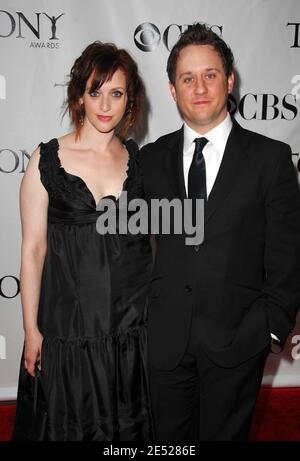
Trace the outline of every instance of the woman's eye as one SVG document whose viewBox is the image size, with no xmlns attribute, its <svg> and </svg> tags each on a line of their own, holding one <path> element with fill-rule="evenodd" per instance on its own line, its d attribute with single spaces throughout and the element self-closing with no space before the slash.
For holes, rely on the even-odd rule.
<svg viewBox="0 0 300 461">
<path fill-rule="evenodd" d="M 115 97 L 120 97 L 124 94 L 120 91 L 118 90 L 116 90 L 112 92 L 112 95 Z"/>
<path fill-rule="evenodd" d="M 99 92 L 95 90 L 96 91 L 89 92 L 89 95 L 92 97 L 97 97 L 99 94 Z"/>
</svg>

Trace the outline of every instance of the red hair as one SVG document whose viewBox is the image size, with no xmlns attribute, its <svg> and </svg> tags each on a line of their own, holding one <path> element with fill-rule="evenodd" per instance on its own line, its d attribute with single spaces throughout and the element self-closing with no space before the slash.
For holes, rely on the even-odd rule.
<svg viewBox="0 0 300 461">
<path fill-rule="evenodd" d="M 94 91 L 102 86 L 104 82 L 109 81 L 118 68 L 125 73 L 127 88 L 126 87 L 128 99 L 125 113 L 120 125 L 119 136 L 124 139 L 129 128 L 133 126 L 137 119 L 140 112 L 145 95 L 144 85 L 138 72 L 137 64 L 126 50 L 117 48 L 113 43 L 103 43 L 96 41 L 88 46 L 76 60 L 71 70 L 70 79 L 67 90 L 67 99 L 66 103 L 71 119 L 76 131 L 76 137 L 80 136 L 81 121 L 85 114 L 83 105 L 80 104 L 79 99 L 85 92 L 87 80 L 93 73 L 93 79 L 90 91 Z"/>
</svg>

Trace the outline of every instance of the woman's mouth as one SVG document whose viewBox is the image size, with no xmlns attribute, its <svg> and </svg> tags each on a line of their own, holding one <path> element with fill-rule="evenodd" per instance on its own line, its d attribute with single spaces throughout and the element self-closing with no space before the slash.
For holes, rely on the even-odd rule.
<svg viewBox="0 0 300 461">
<path fill-rule="evenodd" d="M 105 122 L 109 122 L 112 118 L 112 116 L 98 115 L 97 116 L 97 117 L 100 121 Z"/>
</svg>

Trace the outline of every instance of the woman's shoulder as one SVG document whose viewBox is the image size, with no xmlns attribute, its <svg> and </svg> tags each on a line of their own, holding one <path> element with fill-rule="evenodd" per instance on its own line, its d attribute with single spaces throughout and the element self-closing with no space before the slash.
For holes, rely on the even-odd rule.
<svg viewBox="0 0 300 461">
<path fill-rule="evenodd" d="M 64 147 L 70 145 L 75 142 L 74 141 L 74 134 L 72 133 L 68 133 L 59 137 L 54 137 L 47 141 L 43 141 L 39 143 L 39 148 L 46 150 L 53 147 L 55 148 L 60 147 Z"/>
<path fill-rule="evenodd" d="M 72 133 L 68 133 L 57 138 L 57 141 L 60 147 L 63 148 L 72 148 L 74 147 L 76 143 L 75 134 L 74 132 L 70 132 Z"/>
</svg>

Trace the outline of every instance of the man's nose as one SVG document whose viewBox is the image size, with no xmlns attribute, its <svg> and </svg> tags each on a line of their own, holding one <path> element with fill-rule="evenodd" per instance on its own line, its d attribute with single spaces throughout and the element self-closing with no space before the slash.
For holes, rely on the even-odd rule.
<svg viewBox="0 0 300 461">
<path fill-rule="evenodd" d="M 201 77 L 200 77 L 196 79 L 195 84 L 195 92 L 198 94 L 202 94 L 206 93 L 207 89 L 206 81 Z"/>
</svg>

